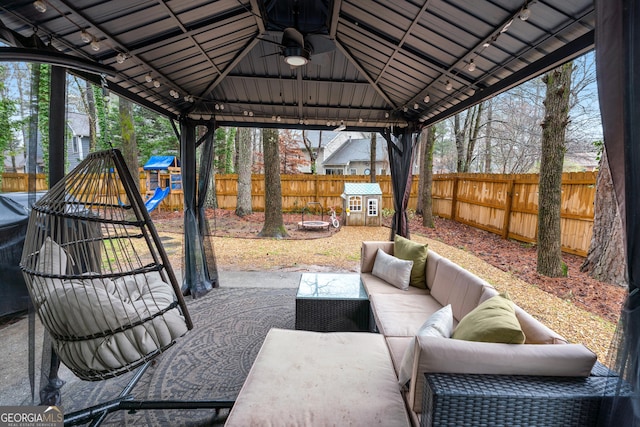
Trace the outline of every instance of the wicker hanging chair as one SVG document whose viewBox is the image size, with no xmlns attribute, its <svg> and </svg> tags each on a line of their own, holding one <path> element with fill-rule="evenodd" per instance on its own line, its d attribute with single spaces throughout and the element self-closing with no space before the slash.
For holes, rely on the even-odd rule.
<svg viewBox="0 0 640 427">
<path fill-rule="evenodd" d="M 91 154 L 33 206 L 21 261 L 21 268 L 37 314 L 52 338 L 53 348 L 62 362 L 83 380 L 95 381 L 113 377 L 138 368 L 174 344 L 176 339 L 192 328 L 192 323 L 174 273 L 142 199 L 119 151 L 107 150 Z"/>
</svg>

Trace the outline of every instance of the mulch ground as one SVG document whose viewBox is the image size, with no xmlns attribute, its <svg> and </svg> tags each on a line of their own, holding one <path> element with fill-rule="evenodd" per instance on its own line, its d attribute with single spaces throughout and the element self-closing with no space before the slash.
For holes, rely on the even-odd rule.
<svg viewBox="0 0 640 427">
<path fill-rule="evenodd" d="M 577 255 L 563 254 L 563 261 L 568 265 L 568 277 L 558 278 L 550 278 L 536 273 L 537 255 L 536 246 L 511 240 L 506 240 L 495 234 L 446 219 L 435 218 L 435 229 L 422 227 L 422 216 L 414 216 L 410 221 L 410 232 L 443 242 L 448 245 L 467 251 L 493 266 L 543 290 L 614 323 L 618 320 L 621 308 L 627 292 L 626 288 L 592 279 L 588 274 L 580 272 L 580 267 L 584 259 Z M 208 210 L 211 233 L 216 236 L 256 239 L 264 222 L 264 213 L 256 212 L 242 218 L 238 217 L 233 211 L 219 210 Z M 303 217 L 299 214 L 284 214 L 284 222 L 289 236 L 286 240 L 307 240 L 332 236 L 339 238 L 341 234 L 331 226 L 326 229 L 311 231 L 302 229 L 297 225 Z M 154 212 L 152 216 L 157 228 L 166 231 L 182 233 L 182 212 Z M 305 220 L 320 220 L 320 217 L 305 216 Z M 390 226 L 390 218 L 383 218 L 383 224 Z"/>
</svg>

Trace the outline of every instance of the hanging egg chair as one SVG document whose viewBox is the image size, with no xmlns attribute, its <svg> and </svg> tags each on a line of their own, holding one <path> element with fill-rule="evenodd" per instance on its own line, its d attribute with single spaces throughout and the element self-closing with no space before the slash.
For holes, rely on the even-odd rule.
<svg viewBox="0 0 640 427">
<path fill-rule="evenodd" d="M 95 381 L 113 377 L 138 368 L 174 344 L 176 340 L 193 327 L 177 281 L 159 237 L 120 152 L 112 149 L 91 154 L 41 198 L 32 208 L 20 265 L 37 315 L 52 338 L 53 348 L 62 362 L 83 380 Z"/>
</svg>

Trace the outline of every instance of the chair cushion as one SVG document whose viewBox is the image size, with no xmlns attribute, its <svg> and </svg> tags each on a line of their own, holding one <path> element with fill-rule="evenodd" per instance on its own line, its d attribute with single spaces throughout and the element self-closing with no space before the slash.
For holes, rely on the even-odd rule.
<svg viewBox="0 0 640 427">
<path fill-rule="evenodd" d="M 401 259 L 413 261 L 411 273 L 410 285 L 419 288 L 427 288 L 425 271 L 427 262 L 428 248 L 428 244 L 421 244 L 410 240 L 396 234 L 394 238 L 394 255 Z"/>
<path fill-rule="evenodd" d="M 382 250 L 378 250 L 376 256 L 372 272 L 373 275 L 386 281 L 399 289 L 406 290 L 409 286 L 413 261 L 408 261 L 400 259 L 386 253 Z"/>
<path fill-rule="evenodd" d="M 489 299 L 481 304 L 461 319 L 458 325 L 453 333 L 452 338 L 461 340 L 487 342 L 514 344 L 523 344 L 525 341 L 525 336 L 516 317 L 514 305 L 506 294 L 500 294 Z"/>
</svg>

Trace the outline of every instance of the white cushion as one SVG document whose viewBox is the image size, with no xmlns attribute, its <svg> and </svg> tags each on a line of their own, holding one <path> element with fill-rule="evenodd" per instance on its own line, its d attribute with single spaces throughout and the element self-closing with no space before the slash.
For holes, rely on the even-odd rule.
<svg viewBox="0 0 640 427">
<path fill-rule="evenodd" d="M 436 312 L 422 325 L 416 334 L 418 336 L 428 336 L 450 338 L 454 327 L 452 307 L 449 304 Z M 405 386 L 412 376 L 415 357 L 416 339 L 414 338 L 410 343 L 404 354 L 400 367 L 398 375 L 399 382 L 401 387 Z"/>
<path fill-rule="evenodd" d="M 382 279 L 400 289 L 407 290 L 409 286 L 411 272 L 413 265 L 413 261 L 407 260 L 402 260 L 386 253 L 378 249 L 372 272 L 373 275 Z"/>
<path fill-rule="evenodd" d="M 39 251 L 37 267 L 37 271 L 44 274 L 63 275 L 66 273 L 67 261 L 67 254 L 65 250 L 48 236 Z"/>
</svg>

